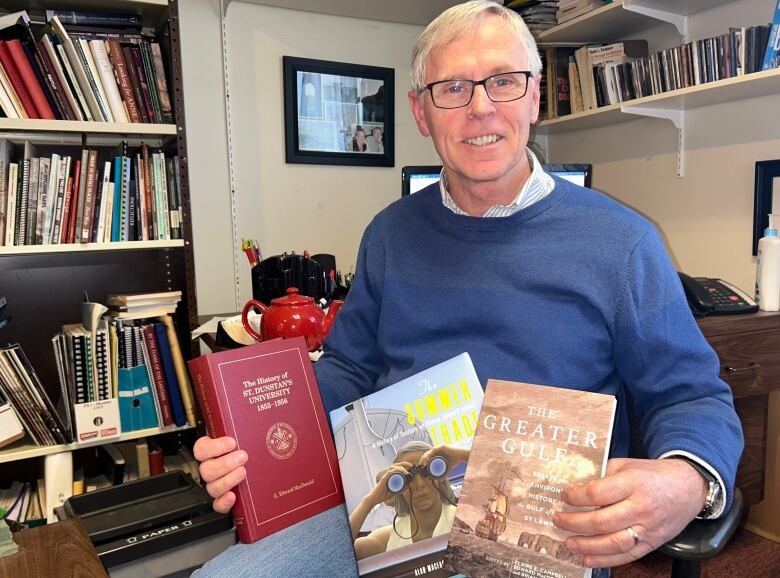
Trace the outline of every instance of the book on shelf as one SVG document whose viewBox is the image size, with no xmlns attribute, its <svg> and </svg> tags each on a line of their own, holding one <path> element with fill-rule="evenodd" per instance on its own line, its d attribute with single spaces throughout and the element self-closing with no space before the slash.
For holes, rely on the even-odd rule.
<svg viewBox="0 0 780 578">
<path fill-rule="evenodd" d="M 576 510 L 561 500 L 561 491 L 602 477 L 606 470 L 616 403 L 613 396 L 584 391 L 490 379 L 487 384 L 484 400 L 447 550 L 446 567 L 453 572 L 474 575 L 589 577 L 592 569 L 583 567 L 581 555 L 570 552 L 563 542 L 572 533 L 560 530 L 551 522 L 555 512 Z"/>
<path fill-rule="evenodd" d="M 380 578 L 416 576 L 423 572 L 428 576 L 449 576 L 441 568 L 455 508 L 456 498 L 466 467 L 464 462 L 447 464 L 442 472 L 430 467 L 422 470 L 416 462 L 427 449 L 439 447 L 446 456 L 446 446 L 457 448 L 462 456 L 471 446 L 484 393 L 469 356 L 464 353 L 330 412 L 348 513 L 352 522 L 360 526 L 353 529 L 359 575 Z M 437 520 L 433 520 L 430 536 L 423 539 L 412 535 L 419 521 L 409 514 L 409 502 L 415 506 L 415 491 L 422 500 L 432 500 L 442 505 Z M 404 488 L 382 489 L 386 498 L 385 502 L 373 503 L 377 485 L 390 483 L 386 473 L 391 468 L 401 468 L 407 477 Z M 411 471 L 398 463 L 412 463 Z"/>
<path fill-rule="evenodd" d="M 189 367 L 208 433 L 212 437 L 231 436 L 250 457 L 245 465 L 247 476 L 235 489 L 237 498 L 232 512 L 240 540 L 249 543 L 336 506 L 344 501 L 334 446 L 304 339 L 299 337 L 260 343 L 235 350 L 208 354 L 189 361 Z"/>
<path fill-rule="evenodd" d="M 780 67 L 780 0 L 778 0 L 774 12 L 768 35 L 768 39 L 763 59 L 761 70 L 768 70 Z"/>
<path fill-rule="evenodd" d="M 0 391 L 0 448 L 20 439 L 25 436 L 25 430 L 14 409 L 4 395 Z"/>
</svg>

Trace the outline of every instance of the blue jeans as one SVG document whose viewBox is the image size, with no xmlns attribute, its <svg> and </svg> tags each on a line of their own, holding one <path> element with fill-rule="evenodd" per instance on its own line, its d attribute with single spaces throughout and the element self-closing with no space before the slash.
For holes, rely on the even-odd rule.
<svg viewBox="0 0 780 578">
<path fill-rule="evenodd" d="M 199 578 L 288 577 L 300 578 L 317 577 L 354 578 L 358 576 L 354 550 L 345 505 L 340 505 L 251 544 L 235 544 L 194 572 L 192 576 Z"/>
</svg>

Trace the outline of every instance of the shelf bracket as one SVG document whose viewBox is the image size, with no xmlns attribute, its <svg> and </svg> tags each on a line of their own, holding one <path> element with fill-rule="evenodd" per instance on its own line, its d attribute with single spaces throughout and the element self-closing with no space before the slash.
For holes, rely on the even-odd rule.
<svg viewBox="0 0 780 578">
<path fill-rule="evenodd" d="M 688 36 L 688 32 L 687 17 L 682 14 L 656 8 L 657 2 L 646 0 L 624 0 L 623 5 L 624 9 L 648 16 L 657 20 L 673 24 L 677 29 L 679 34 L 687 40 Z"/>
<path fill-rule="evenodd" d="M 230 4 L 232 0 L 221 0 L 220 5 L 221 3 L 221 7 L 222 17 L 226 17 L 227 11 Z"/>
<path fill-rule="evenodd" d="M 677 168 L 676 173 L 681 179 L 684 175 L 685 148 L 686 135 L 685 110 L 654 107 L 649 105 L 624 105 L 620 107 L 623 113 L 662 119 L 668 120 L 672 122 L 677 130 Z"/>
</svg>

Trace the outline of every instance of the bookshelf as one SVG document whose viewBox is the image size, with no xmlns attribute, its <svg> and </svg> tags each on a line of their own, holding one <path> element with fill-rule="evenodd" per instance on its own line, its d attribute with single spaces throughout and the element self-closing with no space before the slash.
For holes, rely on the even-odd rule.
<svg viewBox="0 0 780 578">
<path fill-rule="evenodd" d="M 778 94 L 780 90 L 780 69 L 773 69 L 699 84 L 546 120 L 540 121 L 533 129 L 538 137 L 591 129 L 633 121 L 641 116 L 671 121 L 677 130 L 677 177 L 685 175 L 686 126 L 685 111 L 741 100 Z M 565 23 L 551 28 L 537 35 L 537 42 L 542 46 L 566 44 L 581 45 L 589 43 L 610 43 L 626 38 L 641 38 L 646 29 L 664 22 L 673 25 L 682 37 L 681 45 L 689 41 L 689 18 L 701 12 L 725 5 L 729 0 L 617 0 Z M 724 23 L 723 30 L 728 30 L 729 23 Z"/>
<path fill-rule="evenodd" d="M 132 147 L 144 144 L 163 150 L 168 158 L 177 156 L 180 176 L 182 239 L 94 243 L 0 246 L 0 295 L 6 298 L 10 322 L 0 330 L 0 344 L 19 343 L 29 358 L 38 376 L 52 399 L 57 400 L 59 384 L 51 339 L 63 324 L 77 322 L 81 319 L 80 304 L 86 291 L 92 301 L 105 303 L 108 293 L 182 290 L 182 297 L 174 317 L 182 353 L 187 360 L 194 354 L 189 331 L 197 325 L 197 314 L 188 176 L 188 161 L 182 88 L 178 0 L 5 0 L 0 8 L 0 15 L 22 10 L 29 14 L 33 31 L 39 36 L 48 9 L 67 9 L 134 13 L 142 16 L 144 33 L 155 36 L 161 47 L 174 121 L 170 124 L 90 122 L 86 121 L 0 118 L 0 137 L 16 144 L 25 141 L 33 142 L 42 156 L 55 152 L 71 154 L 84 148 L 96 149 L 107 156 L 124 145 Z M 28 436 L 0 450 L 0 463 L 11 464 L 3 467 L 0 482 L 39 477 L 35 458 L 97 445 L 101 442 L 36 447 Z M 195 428 L 186 425 L 181 427 L 152 428 L 125 433 L 110 442 L 165 435 L 167 442 L 191 444 Z"/>
</svg>

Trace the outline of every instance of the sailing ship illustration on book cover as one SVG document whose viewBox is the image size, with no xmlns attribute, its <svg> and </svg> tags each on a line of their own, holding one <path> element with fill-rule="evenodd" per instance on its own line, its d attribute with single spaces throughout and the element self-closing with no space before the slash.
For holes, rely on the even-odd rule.
<svg viewBox="0 0 780 578">
<path fill-rule="evenodd" d="M 374 578 L 401 578 L 424 575 L 428 578 L 450 577 L 450 573 L 443 570 L 444 556 L 460 489 L 484 394 L 468 354 L 464 353 L 336 410 L 330 413 L 347 507 L 352 525 L 360 576 Z M 436 457 L 421 466 L 420 459 L 427 451 L 449 457 L 438 472 Z M 392 477 L 401 484 L 391 490 L 391 475 L 400 468 L 401 475 Z M 417 514 L 432 504 L 437 511 Z"/>
<path fill-rule="evenodd" d="M 554 576 L 558 578 L 590 577 L 591 569 L 582 566 L 582 556 L 569 552 L 564 543 L 570 533 L 557 529 L 551 519 L 556 511 L 575 509 L 565 504 L 559 496 L 564 489 L 604 476 L 616 404 L 615 397 L 594 393 L 505 381 L 489 380 L 448 546 L 444 569 L 482 578 L 538 578 Z"/>
</svg>

